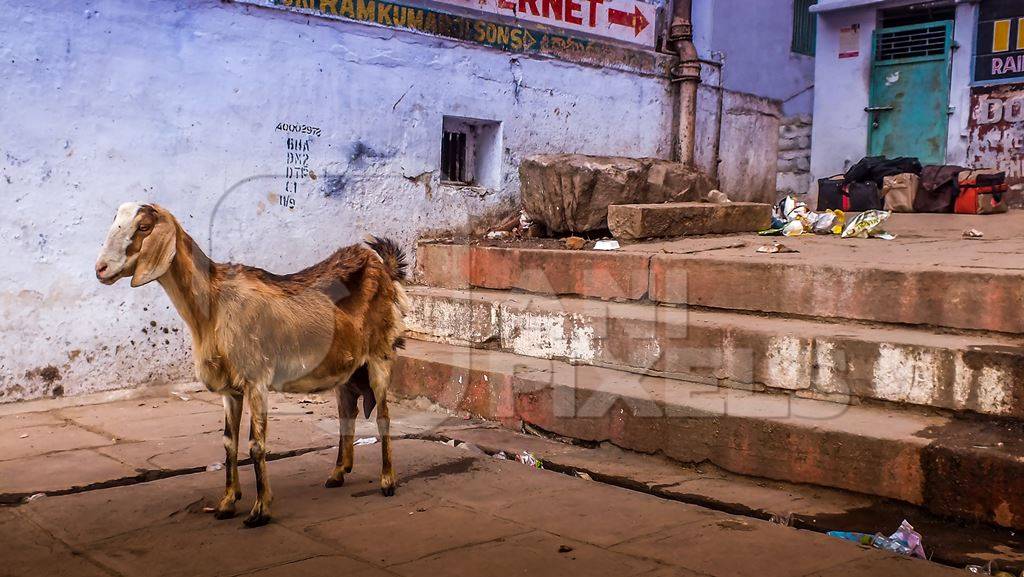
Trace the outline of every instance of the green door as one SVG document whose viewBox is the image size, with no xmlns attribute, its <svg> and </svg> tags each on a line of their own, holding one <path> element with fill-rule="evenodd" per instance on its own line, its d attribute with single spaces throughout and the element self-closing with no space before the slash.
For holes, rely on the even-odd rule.
<svg viewBox="0 0 1024 577">
<path fill-rule="evenodd" d="M 874 32 L 869 107 L 869 151 L 871 155 L 884 155 L 891 158 L 901 156 L 917 157 L 923 164 L 945 164 L 946 141 L 949 114 L 950 64 L 953 24 L 950 20 L 923 24 L 880 29 Z"/>
</svg>

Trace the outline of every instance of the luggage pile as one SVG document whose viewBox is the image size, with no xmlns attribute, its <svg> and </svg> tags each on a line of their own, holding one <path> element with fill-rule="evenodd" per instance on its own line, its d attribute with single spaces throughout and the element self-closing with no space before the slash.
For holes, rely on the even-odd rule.
<svg viewBox="0 0 1024 577">
<path fill-rule="evenodd" d="M 993 170 L 973 170 L 953 165 L 923 165 L 915 158 L 902 157 L 893 159 L 879 156 L 863 158 L 845 173 L 819 180 L 818 211 L 833 210 L 860 212 L 871 210 L 902 212 L 978 214 L 1002 213 L 1007 211 L 1006 195 L 1008 188 L 1004 172 Z"/>
</svg>

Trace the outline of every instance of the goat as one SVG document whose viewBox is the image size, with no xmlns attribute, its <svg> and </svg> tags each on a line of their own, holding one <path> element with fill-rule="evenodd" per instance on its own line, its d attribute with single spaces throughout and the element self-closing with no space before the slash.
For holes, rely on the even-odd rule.
<svg viewBox="0 0 1024 577">
<path fill-rule="evenodd" d="M 249 404 L 251 417 L 249 451 L 255 470 L 257 499 L 244 524 L 251 527 L 269 522 L 272 496 L 266 465 L 268 391 L 308 393 L 336 389 L 340 425 L 340 438 L 337 461 L 325 487 L 340 487 L 353 464 L 354 430 L 360 396 L 366 418 L 376 405 L 382 455 L 380 489 L 386 497 L 394 494 L 396 483 L 389 436 L 388 387 L 396 349 L 402 347 L 407 296 L 401 284 L 407 267 L 403 250 L 391 240 L 372 238 L 366 244 L 343 247 L 321 262 L 296 273 L 281 276 L 250 266 L 216 263 L 209 259 L 170 212 L 155 204 L 124 203 L 119 208 L 95 267 L 96 278 L 106 286 L 130 276 L 132 288 L 158 281 L 191 331 L 196 376 L 208 389 L 223 396 L 226 490 L 214 514 L 219 519 L 234 517 L 236 503 L 241 497 L 237 464 L 237 449 L 243 399 Z"/>
</svg>

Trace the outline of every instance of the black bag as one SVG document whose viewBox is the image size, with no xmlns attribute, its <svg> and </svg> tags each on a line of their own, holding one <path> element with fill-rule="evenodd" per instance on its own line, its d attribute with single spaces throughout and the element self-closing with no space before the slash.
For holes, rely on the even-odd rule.
<svg viewBox="0 0 1024 577">
<path fill-rule="evenodd" d="M 842 174 L 828 178 L 823 178 L 818 180 L 818 192 L 817 211 L 834 210 L 849 210 L 850 202 L 846 190 L 845 181 Z"/>
<path fill-rule="evenodd" d="M 874 167 L 871 171 L 871 178 L 881 189 L 884 185 L 884 177 L 907 173 L 919 175 L 922 169 L 922 166 L 917 158 L 909 157 L 900 157 L 894 159 L 888 160 Z"/>
<path fill-rule="evenodd" d="M 884 155 L 864 158 L 852 166 L 848 170 L 845 175 L 846 182 L 850 183 L 857 182 L 874 182 L 880 190 L 884 186 L 883 181 L 885 177 L 904 173 L 921 174 L 922 167 L 917 158 L 907 157 L 901 157 L 893 159 L 887 159 Z"/>
<path fill-rule="evenodd" d="M 920 187 L 914 201 L 914 212 L 925 213 L 953 213 L 956 200 L 959 194 L 958 177 L 960 172 L 967 169 L 954 165 L 928 165 L 923 168 L 920 177 Z"/>
<path fill-rule="evenodd" d="M 865 157 L 849 168 L 845 174 L 845 178 L 846 182 L 859 182 L 872 179 L 872 170 L 878 165 L 886 161 L 885 156 L 874 156 L 872 157 Z"/>
<path fill-rule="evenodd" d="M 855 212 L 861 212 L 869 210 L 881 210 L 883 207 L 882 197 L 879 193 L 879 187 L 872 181 L 867 181 L 863 182 L 853 182 L 848 185 L 849 205 L 849 210 Z"/>
</svg>

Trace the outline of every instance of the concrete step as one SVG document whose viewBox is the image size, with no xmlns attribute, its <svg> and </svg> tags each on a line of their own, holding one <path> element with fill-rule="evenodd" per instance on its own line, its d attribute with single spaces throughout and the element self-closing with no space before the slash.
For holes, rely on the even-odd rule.
<svg viewBox="0 0 1024 577">
<path fill-rule="evenodd" d="M 410 341 L 393 370 L 392 390 L 399 396 L 426 398 L 449 409 L 463 410 L 518 430 L 524 422 L 554 434 L 590 442 L 608 442 L 625 449 L 659 454 L 682 463 L 708 462 L 733 473 L 841 489 L 893 499 L 923 507 L 939 515 L 984 522 L 1017 529 L 1024 527 L 1024 494 L 1017 490 L 1024 471 L 1024 430 L 1019 423 L 981 422 L 864 406 L 854 406 L 663 379 L 599 367 L 573 366 L 562 362 L 436 343 Z"/>
<path fill-rule="evenodd" d="M 756 232 L 770 227 L 772 208 L 769 204 L 746 202 L 716 203 L 698 202 L 679 202 L 675 203 L 612 205 L 608 207 L 608 226 L 615 238 L 628 240 L 695 235 L 722 234 L 741 232 Z"/>
<path fill-rule="evenodd" d="M 478 449 L 492 455 L 501 452 L 514 456 L 526 450 L 542 461 L 544 469 L 574 476 L 588 475 L 594 481 L 734 514 L 782 523 L 796 528 L 820 532 L 851 531 L 872 534 L 879 532 L 890 533 L 906 518 L 923 535 L 929 559 L 961 570 L 968 565 L 986 566 L 992 561 L 1002 570 L 1018 575 L 1024 567 L 1024 536 L 1010 529 L 974 523 L 963 525 L 935 515 L 919 507 L 878 497 L 834 489 L 732 474 L 707 463 L 694 465 L 680 464 L 662 456 L 626 451 L 607 443 L 574 443 L 573 439 L 553 438 L 540 430 L 527 434 L 491 425 L 481 427 L 452 427 L 437 435 L 439 439 L 469 444 L 462 449 Z"/>
<path fill-rule="evenodd" d="M 467 290 L 409 287 L 412 304 L 408 318 L 409 330 L 429 340 L 497 349 L 522 355 L 618 368 L 708 384 L 751 390 L 771 390 L 844 403 L 875 400 L 1018 418 L 1024 417 L 1024 349 L 1015 346 L 1015 340 L 993 336 L 942 334 L 915 328 L 767 317 L 738 313 L 516 293 L 479 289 Z"/>
<path fill-rule="evenodd" d="M 573 295 L 610 299 L 641 300 L 715 308 L 817 318 L 848 319 L 888 323 L 1024 334 L 1024 270 L 1009 267 L 949 266 L 904 261 L 912 256 L 883 261 L 871 260 L 869 248 L 856 253 L 857 260 L 838 260 L 834 239 L 799 239 L 817 252 L 769 255 L 756 253 L 748 239 L 692 239 L 689 250 L 667 243 L 634 244 L 617 251 L 567 250 L 513 246 L 485 246 L 461 244 L 420 243 L 417 255 L 417 275 L 425 285 L 452 288 L 514 289 L 541 294 Z M 878 247 L 887 241 L 867 239 Z"/>
</svg>

